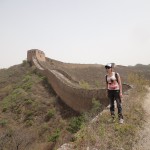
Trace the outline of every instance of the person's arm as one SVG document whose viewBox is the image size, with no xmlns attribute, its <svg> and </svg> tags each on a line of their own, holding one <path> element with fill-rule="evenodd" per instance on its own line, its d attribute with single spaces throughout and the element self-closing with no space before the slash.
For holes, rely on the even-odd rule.
<svg viewBox="0 0 150 150">
<path fill-rule="evenodd" d="M 107 79 L 107 75 L 105 75 L 106 85 L 106 96 L 108 96 L 108 86 Z"/>
<path fill-rule="evenodd" d="M 106 91 L 108 88 L 108 84 L 107 79 L 107 75 L 105 75 L 105 79 L 106 85 Z"/>
<path fill-rule="evenodd" d="M 122 84 L 121 79 L 119 73 L 117 73 L 118 77 L 118 81 L 120 92 L 120 96 L 121 98 L 123 94 L 122 91 Z"/>
</svg>

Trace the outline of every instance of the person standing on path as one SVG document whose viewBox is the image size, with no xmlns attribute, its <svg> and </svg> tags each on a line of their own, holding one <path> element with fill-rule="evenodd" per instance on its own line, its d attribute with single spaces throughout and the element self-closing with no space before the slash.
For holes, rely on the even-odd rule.
<svg viewBox="0 0 150 150">
<path fill-rule="evenodd" d="M 107 73 L 105 77 L 106 77 L 106 87 L 109 100 L 110 106 L 110 110 L 111 116 L 114 122 L 115 116 L 115 110 L 114 103 L 116 99 L 116 102 L 118 110 L 118 115 L 119 123 L 123 123 L 124 122 L 122 112 L 122 106 L 121 102 L 122 94 L 122 86 L 121 79 L 119 73 L 113 72 L 113 65 L 114 64 L 110 63 L 106 65 L 105 64 L 105 68 Z"/>
</svg>

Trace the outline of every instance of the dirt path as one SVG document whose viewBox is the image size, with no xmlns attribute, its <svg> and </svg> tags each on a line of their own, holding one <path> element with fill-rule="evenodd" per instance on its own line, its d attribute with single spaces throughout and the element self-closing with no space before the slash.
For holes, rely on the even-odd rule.
<svg viewBox="0 0 150 150">
<path fill-rule="evenodd" d="M 133 148 L 133 150 L 150 150 L 150 88 L 148 88 L 149 91 L 145 99 L 144 104 L 143 106 L 146 112 L 146 117 L 145 115 L 146 120 L 145 118 L 145 123 L 142 130 L 140 131 L 139 132 L 139 139 L 138 144 L 137 142 Z"/>
</svg>

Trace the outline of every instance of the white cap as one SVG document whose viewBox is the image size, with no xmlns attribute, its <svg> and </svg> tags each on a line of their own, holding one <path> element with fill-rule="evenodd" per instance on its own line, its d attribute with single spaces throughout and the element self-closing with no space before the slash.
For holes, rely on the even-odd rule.
<svg viewBox="0 0 150 150">
<path fill-rule="evenodd" d="M 107 67 L 108 67 L 112 68 L 112 64 L 110 63 L 109 63 L 104 66 Z"/>
</svg>

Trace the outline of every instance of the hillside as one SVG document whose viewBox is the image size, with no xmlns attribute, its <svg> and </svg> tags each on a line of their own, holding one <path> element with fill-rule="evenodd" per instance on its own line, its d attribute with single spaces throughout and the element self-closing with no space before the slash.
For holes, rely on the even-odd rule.
<svg viewBox="0 0 150 150">
<path fill-rule="evenodd" d="M 32 150 L 47 150 L 56 149 L 63 144 L 74 140 L 74 135 L 82 126 L 82 124 L 85 120 L 82 115 L 74 111 L 64 104 L 61 100 L 56 94 L 50 85 L 48 84 L 47 79 L 39 74 L 34 66 L 31 67 L 25 60 L 22 64 L 13 66 L 7 69 L 1 69 L 0 72 L 0 148 L 3 149 L 9 150 L 9 148 L 21 150 L 21 149 Z M 76 81 L 84 83 L 88 83 L 88 86 L 93 87 L 104 87 L 105 83 L 104 74 L 105 76 L 105 70 L 103 65 L 93 64 L 73 64 L 65 63 L 54 60 L 47 58 L 49 63 L 46 65 L 49 67 L 62 70 L 66 72 Z M 120 73 L 122 77 L 122 81 L 126 83 L 130 83 L 129 78 L 132 78 L 131 74 L 137 74 L 145 77 L 145 79 L 149 80 L 150 74 L 149 70 L 149 66 L 142 65 L 142 69 L 136 66 L 131 66 L 127 67 L 123 66 L 117 66 L 116 71 Z M 95 115 L 102 110 L 97 109 L 95 113 L 91 112 Z"/>
<path fill-rule="evenodd" d="M 61 133 L 60 138 L 64 140 L 58 141 L 58 145 L 60 145 L 67 141 L 71 139 L 71 132 L 67 131 L 67 127 L 69 127 L 69 119 L 79 115 L 64 104 L 62 102 L 48 84 L 45 78 L 37 74 L 35 68 L 30 66 L 26 63 L 24 64 L 17 65 L 9 68 L 0 70 L 0 139 L 0 147 L 3 149 L 9 149 L 10 146 L 12 149 L 16 149 L 18 146 L 18 149 L 41 149 L 47 145 L 50 149 L 57 144 L 54 144 L 55 140 L 55 134 L 59 134 L 61 128 Z"/>
<path fill-rule="evenodd" d="M 106 72 L 104 68 L 104 65 L 98 64 L 77 64 L 67 63 L 63 62 L 48 58 L 46 58 L 47 68 L 64 70 L 66 72 L 76 81 L 80 82 L 84 81 L 88 83 L 90 86 L 91 87 L 101 87 L 101 88 L 105 87 L 105 80 L 104 75 L 105 77 Z M 143 76 L 147 79 L 149 79 L 150 73 L 150 65 L 142 65 L 138 64 L 134 66 L 126 66 L 116 65 L 115 70 L 117 72 L 121 75 L 123 84 L 124 83 L 128 83 L 128 75 L 131 74 L 140 74 L 138 75 Z"/>
</svg>

